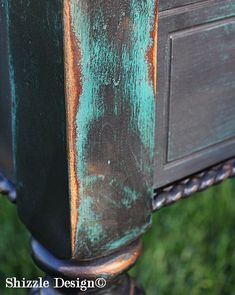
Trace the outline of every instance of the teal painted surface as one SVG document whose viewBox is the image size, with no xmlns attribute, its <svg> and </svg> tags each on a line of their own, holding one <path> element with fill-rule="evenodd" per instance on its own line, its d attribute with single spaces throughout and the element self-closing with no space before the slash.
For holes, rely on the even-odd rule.
<svg viewBox="0 0 235 295">
<path fill-rule="evenodd" d="M 114 6 L 111 2 L 97 1 L 93 5 L 84 0 L 80 1 L 71 0 L 71 9 L 72 29 L 81 58 L 77 63 L 81 76 L 82 92 L 78 100 L 78 107 L 76 117 L 76 129 L 77 175 L 79 183 L 79 204 L 75 256 L 82 258 L 89 258 L 97 252 L 105 253 L 120 247 L 137 237 L 145 231 L 150 222 L 151 208 L 150 210 L 154 147 L 155 105 L 154 88 L 150 73 L 152 68 L 147 59 L 147 52 L 153 45 L 151 35 L 154 24 L 155 1 L 117 1 Z"/>
<path fill-rule="evenodd" d="M 11 107 L 12 121 L 12 143 L 13 155 L 15 155 L 16 155 L 16 120 L 17 106 L 16 93 L 14 77 L 14 71 L 12 59 L 12 56 L 9 50 L 9 76 L 11 91 L 12 109 Z M 13 158 L 13 168 L 15 172 L 16 170 L 16 161 L 15 156 Z M 8 41 L 9 45 L 10 43 L 8 39 Z M 6 21 L 9 22 L 9 19 Z M 8 19 L 9 17 L 9 15 L 8 14 Z M 9 38 L 9 36 L 7 37 Z M 8 8 L 8 5 L 7 6 Z"/>
<path fill-rule="evenodd" d="M 14 96 L 15 91 L 15 87 L 13 78 L 11 60 L 9 49 L 9 36 L 8 32 L 9 20 L 9 15 L 8 2 L 4 0 L 0 0 L 0 8 L 1 6 L 0 15 L 0 74 L 1 72 L 0 79 L 0 140 L 0 169 L 4 176 L 12 181 L 15 181 L 14 166 L 14 156 L 13 144 L 14 136 L 12 136 L 12 127 L 15 115 L 14 109 L 14 100 L 10 97 Z"/>
<path fill-rule="evenodd" d="M 130 102 L 132 111 L 131 118 L 131 126 L 132 130 L 139 131 L 141 141 L 143 144 L 149 151 L 151 158 L 153 158 L 154 148 L 154 140 L 155 104 L 153 82 L 149 78 L 149 65 L 146 59 L 146 54 L 149 48 L 153 46 L 153 41 L 150 37 L 150 33 L 153 29 L 154 12 L 155 4 L 153 0 L 143 1 L 132 1 L 131 3 L 131 13 L 130 18 L 132 21 L 132 27 L 133 31 L 132 40 L 133 42 L 131 51 L 126 47 L 123 48 L 122 57 L 123 74 L 124 84 L 124 97 L 131 101 Z M 144 165 L 142 164 L 140 168 L 143 169 Z"/>
</svg>

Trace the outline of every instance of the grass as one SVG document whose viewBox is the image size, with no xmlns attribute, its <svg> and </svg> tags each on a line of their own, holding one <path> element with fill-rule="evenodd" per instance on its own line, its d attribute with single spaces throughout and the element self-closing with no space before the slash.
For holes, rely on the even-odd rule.
<svg viewBox="0 0 235 295">
<path fill-rule="evenodd" d="M 167 294 L 182 295 L 235 295 L 235 189 L 234 181 L 230 180 L 219 186 L 213 188 L 191 199 L 180 202 L 168 208 L 163 209 L 154 216 L 153 225 L 151 229 L 147 234 L 144 239 L 145 250 L 133 273 L 139 280 L 145 288 L 147 295 L 163 295 Z"/>
<path fill-rule="evenodd" d="M 40 270 L 34 265 L 32 260 L 30 256 L 30 236 L 29 234 L 18 218 L 16 210 L 15 205 L 11 204 L 5 197 L 0 196 L 0 264 L 0 295 L 19 295 L 28 294 L 28 291 L 22 290 L 5 289 L 5 281 L 6 277 L 16 277 L 20 279 L 24 277 L 28 279 L 32 279 L 42 274 Z"/>
<path fill-rule="evenodd" d="M 235 295 L 235 180 L 230 180 L 221 185 L 213 188 L 190 199 L 178 203 L 155 214 L 152 227 L 144 238 L 144 253 L 131 273 L 144 287 L 147 295 L 200 295 Z M 29 235 L 18 219 L 15 207 L 7 202 L 3 197 L 0 201 L 0 294 L 7 295 L 27 294 L 26 290 L 6 290 L 4 286 L 6 277 L 29 278 L 34 278 L 42 274 L 32 261 L 29 254 Z"/>
</svg>

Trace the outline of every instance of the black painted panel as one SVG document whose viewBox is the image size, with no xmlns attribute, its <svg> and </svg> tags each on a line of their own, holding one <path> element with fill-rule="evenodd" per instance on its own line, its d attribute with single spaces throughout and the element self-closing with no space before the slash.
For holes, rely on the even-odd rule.
<svg viewBox="0 0 235 295">
<path fill-rule="evenodd" d="M 8 56 L 7 35 L 7 28 L 6 5 L 6 1 L 1 0 L 0 3 L 0 172 L 4 173 L 4 175 L 14 181 L 13 165 L 12 144 L 11 107 L 11 100 L 9 80 L 8 69 L 9 60 Z"/>
<path fill-rule="evenodd" d="M 235 87 L 234 83 L 235 77 L 235 27 L 234 23 L 235 11 L 235 1 L 227 0 L 223 1 L 215 0 L 213 1 L 203 1 L 200 5 L 186 6 L 176 10 L 172 10 L 168 13 L 162 12 L 159 17 L 158 72 L 156 140 L 155 174 L 154 179 L 155 187 L 161 187 L 193 174 L 211 166 L 235 155 Z"/>
<path fill-rule="evenodd" d="M 173 161 L 210 146 L 233 138 L 235 135 L 235 18 L 202 26 L 173 34 L 170 37 L 172 45 L 171 56 L 171 74 L 169 112 L 168 151 L 168 162 Z"/>
<path fill-rule="evenodd" d="M 159 0 L 159 10 L 161 11 L 179 7 L 191 4 L 199 3 L 207 0 Z"/>
<path fill-rule="evenodd" d="M 15 155 L 18 199 L 17 204 L 20 216 L 34 237 L 56 256 L 60 258 L 69 258 L 71 254 L 70 235 L 70 217 L 68 183 L 68 175 L 66 145 L 65 124 L 64 70 L 63 51 L 63 42 L 62 1 L 52 1 L 42 0 L 38 1 L 30 0 L 17 1 L 9 0 L 9 29 L 10 51 L 12 57 L 13 75 L 15 86 L 15 94 L 14 98 L 15 106 L 15 117 L 14 121 L 15 137 Z"/>
</svg>

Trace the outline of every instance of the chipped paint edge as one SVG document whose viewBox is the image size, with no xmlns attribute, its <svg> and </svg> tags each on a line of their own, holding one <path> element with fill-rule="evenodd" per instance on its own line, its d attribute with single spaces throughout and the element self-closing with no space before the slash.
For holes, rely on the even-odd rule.
<svg viewBox="0 0 235 295">
<path fill-rule="evenodd" d="M 79 193 L 79 185 L 77 173 L 76 168 L 76 161 L 77 163 L 76 154 L 76 115 L 78 104 L 78 97 L 80 96 L 81 88 L 80 76 L 76 77 L 76 70 L 74 70 L 74 65 L 76 58 L 74 58 L 74 54 L 76 51 L 78 55 L 80 55 L 79 48 L 75 45 L 75 41 L 73 37 L 71 22 L 70 0 L 64 0 L 63 5 L 64 36 L 64 50 L 65 72 L 65 84 L 67 128 L 67 144 L 69 175 L 70 206 L 71 226 L 71 240 L 72 256 L 74 256 L 75 250 L 76 230 L 78 221 Z"/>
</svg>

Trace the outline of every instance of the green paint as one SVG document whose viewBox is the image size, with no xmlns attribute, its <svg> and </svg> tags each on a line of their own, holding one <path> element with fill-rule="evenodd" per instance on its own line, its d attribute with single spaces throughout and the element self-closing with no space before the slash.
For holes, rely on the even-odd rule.
<svg viewBox="0 0 235 295">
<path fill-rule="evenodd" d="M 153 27 L 154 13 L 154 1 L 149 0 L 147 1 L 132 1 L 131 8 L 131 16 L 134 28 L 132 39 L 132 50 L 128 51 L 125 47 L 123 51 L 124 79 L 125 82 L 124 89 L 125 96 L 130 100 L 132 107 L 132 124 L 131 128 L 137 128 L 141 136 L 142 142 L 149 152 L 153 159 L 154 153 L 155 103 L 152 81 L 149 80 L 149 66 L 146 61 L 146 52 L 152 45 L 152 40 L 150 37 L 150 33 Z"/>
<path fill-rule="evenodd" d="M 92 4 L 84 0 L 71 0 L 72 22 L 72 28 L 81 52 L 81 64 L 80 62 L 82 89 L 76 119 L 77 138 L 76 142 L 77 154 L 77 173 L 79 180 L 79 215 L 77 229 L 77 238 L 76 249 L 77 255 L 83 251 L 84 247 L 88 247 L 87 256 L 91 255 L 97 245 L 102 245 L 102 251 L 110 251 L 132 240 L 144 232 L 149 223 L 150 208 L 145 209 L 150 200 L 149 191 L 140 192 L 124 181 L 130 177 L 126 171 L 130 164 L 144 175 L 148 175 L 147 183 L 143 178 L 143 188 L 151 187 L 152 177 L 152 164 L 154 152 L 155 102 L 152 82 L 149 78 L 149 66 L 146 59 L 146 52 L 152 45 L 150 34 L 153 27 L 154 17 L 154 1 L 150 0 L 134 1 L 127 0 L 120 2 L 123 7 L 120 11 L 109 11 L 107 5 L 102 0 Z M 129 137 L 120 137 L 118 126 L 111 126 L 116 128 L 114 134 L 114 142 L 110 145 L 118 145 L 117 152 L 121 150 L 120 161 L 124 165 L 111 164 L 109 169 L 102 153 L 95 157 L 92 151 L 92 145 L 98 141 L 90 137 L 93 131 L 93 137 L 99 132 L 96 128 L 97 123 L 107 120 L 119 124 L 121 116 L 128 109 L 128 113 L 124 117 L 127 122 L 125 128 L 132 137 L 138 138 L 139 154 L 134 157 L 131 164 L 126 160 L 125 155 L 128 144 Z M 118 222 L 117 209 L 122 210 L 122 214 L 127 217 L 126 229 L 122 224 L 121 233 L 118 223 L 112 234 L 108 233 L 109 220 L 104 220 L 105 210 L 113 212 L 114 223 Z M 136 213 L 134 207 L 136 205 L 149 195 L 149 197 L 143 206 L 142 216 L 143 224 L 136 227 L 133 217 Z M 113 23 L 108 20 L 110 14 L 116 16 Z M 115 28 L 111 29 L 117 18 L 119 23 Z M 89 171 L 90 166 L 94 166 L 97 171 Z M 130 222 L 136 229 L 130 230 Z M 135 180 L 135 175 L 131 177 Z"/>
<path fill-rule="evenodd" d="M 137 199 L 141 197 L 141 194 L 136 192 L 129 187 L 125 186 L 123 186 L 123 195 L 124 195 L 121 202 L 124 207 L 127 208 L 131 208 L 134 202 L 136 202 Z"/>
<path fill-rule="evenodd" d="M 146 224 L 141 227 L 133 228 L 124 232 L 122 237 L 107 244 L 107 248 L 110 250 L 114 250 L 119 248 L 133 240 L 138 236 L 145 233 L 148 228 L 149 225 L 146 225 Z"/>
<path fill-rule="evenodd" d="M 86 231 L 87 236 L 89 237 L 90 243 L 91 246 L 95 246 L 103 237 L 104 239 L 104 234 L 102 226 L 99 222 L 99 216 L 96 214 L 94 214 L 93 207 L 94 203 L 94 199 L 88 196 L 85 196 L 87 197 L 83 199 L 83 201 L 79 207 L 79 225 L 80 227 L 85 229 Z M 86 250 L 87 246 L 88 248 L 86 239 L 81 239 L 83 238 L 82 234 L 80 238 L 80 236 L 78 236 L 79 242 L 79 248 L 84 248 L 84 246 Z M 92 249 L 88 249 L 88 251 L 92 251 Z"/>
<path fill-rule="evenodd" d="M 7 34 L 8 54 L 9 58 L 8 62 L 9 72 L 9 77 L 11 96 L 11 102 L 12 106 L 11 110 L 12 118 L 11 116 L 12 130 L 12 140 L 13 158 L 14 171 L 16 171 L 16 154 L 17 156 L 16 149 L 16 130 L 17 124 L 16 120 L 17 104 L 16 95 L 15 76 L 14 72 L 12 54 L 11 45 L 9 32 Z M 4 5 L 3 9 L 5 10 L 6 16 L 7 27 L 7 31 L 9 31 L 9 4 L 8 1 L 4 1 Z"/>
</svg>

